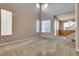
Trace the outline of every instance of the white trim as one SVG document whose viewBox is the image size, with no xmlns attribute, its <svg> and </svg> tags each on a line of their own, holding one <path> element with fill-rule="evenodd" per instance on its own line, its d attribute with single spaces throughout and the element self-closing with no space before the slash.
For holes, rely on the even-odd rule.
<svg viewBox="0 0 79 59">
<path fill-rule="evenodd" d="M 34 37 L 36 36 L 27 38 L 14 41 L 4 43 L 0 44 L 0 46 L 9 44 L 21 41 L 28 39 L 30 39 L 40 37 L 38 36 Z"/>
<path fill-rule="evenodd" d="M 76 50 L 77 51 L 79 52 L 79 49 L 77 47 Z"/>
</svg>

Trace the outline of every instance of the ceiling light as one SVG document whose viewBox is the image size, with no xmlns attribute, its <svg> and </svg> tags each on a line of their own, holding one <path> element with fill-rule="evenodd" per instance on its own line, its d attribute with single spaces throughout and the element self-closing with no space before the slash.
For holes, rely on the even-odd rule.
<svg viewBox="0 0 79 59">
<path fill-rule="evenodd" d="M 47 2 L 45 5 L 44 3 L 44 8 L 47 8 L 48 6 Z"/>
<path fill-rule="evenodd" d="M 40 8 L 40 6 L 38 2 L 36 5 L 37 8 Z"/>
</svg>

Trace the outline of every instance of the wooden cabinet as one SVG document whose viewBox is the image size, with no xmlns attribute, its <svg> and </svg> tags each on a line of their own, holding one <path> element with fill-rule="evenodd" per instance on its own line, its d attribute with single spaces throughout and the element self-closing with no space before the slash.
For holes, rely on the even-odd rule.
<svg viewBox="0 0 79 59">
<path fill-rule="evenodd" d="M 73 33 L 74 32 L 76 31 L 74 30 L 59 30 L 59 35 L 62 36 L 67 36 Z"/>
</svg>

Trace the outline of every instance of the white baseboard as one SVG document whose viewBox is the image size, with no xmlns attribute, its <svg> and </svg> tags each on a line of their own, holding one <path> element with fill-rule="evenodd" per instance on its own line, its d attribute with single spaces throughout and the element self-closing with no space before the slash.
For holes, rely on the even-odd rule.
<svg viewBox="0 0 79 59">
<path fill-rule="evenodd" d="M 22 41 L 28 39 L 38 38 L 40 36 L 33 36 L 35 37 L 31 37 L 23 39 L 13 41 L 4 43 L 1 43 L 0 46 L 9 44 Z"/>
</svg>

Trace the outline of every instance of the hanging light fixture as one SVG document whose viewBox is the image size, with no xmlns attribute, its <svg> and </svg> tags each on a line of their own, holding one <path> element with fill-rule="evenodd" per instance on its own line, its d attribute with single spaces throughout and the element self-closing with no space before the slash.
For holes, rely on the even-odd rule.
<svg viewBox="0 0 79 59">
<path fill-rule="evenodd" d="M 41 4 L 43 9 L 48 7 L 48 4 L 46 2 L 45 4 Z M 40 4 L 38 2 L 36 5 L 37 8 L 40 8 Z"/>
<path fill-rule="evenodd" d="M 40 6 L 38 2 L 36 5 L 37 8 L 40 8 Z"/>
<path fill-rule="evenodd" d="M 43 7 L 43 8 L 47 8 L 48 6 L 48 4 L 46 2 Z"/>
</svg>

